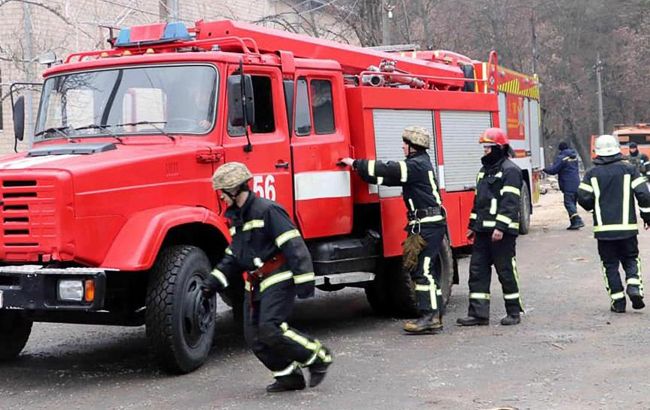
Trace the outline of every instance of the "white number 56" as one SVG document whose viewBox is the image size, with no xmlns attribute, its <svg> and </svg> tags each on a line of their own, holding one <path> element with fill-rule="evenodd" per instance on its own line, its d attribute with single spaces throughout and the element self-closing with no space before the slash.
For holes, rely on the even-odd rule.
<svg viewBox="0 0 650 410">
<path fill-rule="evenodd" d="M 260 197 L 266 198 L 275 201 L 276 199 L 276 191 L 274 185 L 275 179 L 273 175 L 265 175 L 267 176 L 259 175 L 255 175 L 253 179 L 253 189 L 254 193 Z"/>
</svg>

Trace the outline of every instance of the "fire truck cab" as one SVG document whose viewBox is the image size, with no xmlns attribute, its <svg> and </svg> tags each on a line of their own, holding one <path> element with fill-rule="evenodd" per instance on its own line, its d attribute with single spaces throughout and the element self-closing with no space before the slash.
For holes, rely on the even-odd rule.
<svg viewBox="0 0 650 410">
<path fill-rule="evenodd" d="M 540 167 L 538 80 L 500 67 L 494 51 L 486 63 L 447 53 L 443 56 L 400 56 L 231 21 L 198 22 L 190 29 L 177 22 L 123 28 L 109 49 L 75 53 L 46 71 L 32 149 L 0 159 L 3 224 L 0 246 L 0 359 L 10 359 L 21 353 L 35 321 L 145 326 L 155 357 L 169 370 L 182 373 L 194 370 L 206 360 L 215 331 L 215 306 L 200 297 L 200 283 L 222 256 L 230 237 L 223 206 L 211 188 L 211 175 L 223 162 L 243 161 L 253 172 L 252 189 L 257 195 L 280 202 L 291 215 L 311 250 L 319 289 L 329 291 L 351 286 L 364 288 L 370 304 L 377 312 L 405 316 L 415 313 L 415 295 L 409 275 L 401 269 L 400 257 L 406 219 L 400 188 L 367 185 L 338 162 L 346 156 L 394 160 L 401 159 L 401 130 L 413 124 L 429 129 L 435 143 L 430 152 L 448 219 L 448 236 L 436 267 L 442 271 L 443 298 L 448 301 L 452 284 L 459 281 L 453 251 L 469 245 L 465 236 L 482 149 L 477 142 L 481 131 L 492 126 L 506 127 L 526 179 L 522 191 L 521 233 L 527 232 Z M 18 98 L 14 108 L 18 140 L 23 136 L 24 101 Z M 243 284 L 233 283 L 231 297 L 235 316 L 240 315 Z"/>
</svg>

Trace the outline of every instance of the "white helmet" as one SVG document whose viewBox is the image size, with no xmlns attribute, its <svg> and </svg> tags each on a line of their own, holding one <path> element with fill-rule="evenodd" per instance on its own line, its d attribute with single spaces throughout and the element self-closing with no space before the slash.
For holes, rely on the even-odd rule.
<svg viewBox="0 0 650 410">
<path fill-rule="evenodd" d="M 595 142 L 595 151 L 596 155 L 601 156 L 610 156 L 615 155 L 620 153 L 620 146 L 618 138 L 614 136 L 610 135 L 600 135 Z"/>
</svg>

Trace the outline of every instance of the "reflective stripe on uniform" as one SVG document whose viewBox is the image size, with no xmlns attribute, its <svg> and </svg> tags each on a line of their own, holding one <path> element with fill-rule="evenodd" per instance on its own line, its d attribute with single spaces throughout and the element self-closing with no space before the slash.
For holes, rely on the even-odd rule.
<svg viewBox="0 0 650 410">
<path fill-rule="evenodd" d="M 377 179 L 376 177 L 377 181 L 376 185 L 382 185 L 383 183 L 384 178 L 382 177 L 377 177 Z"/>
<path fill-rule="evenodd" d="M 520 226 L 519 222 L 513 222 L 509 224 L 508 227 L 509 228 L 517 230 L 519 230 L 519 226 Z"/>
<path fill-rule="evenodd" d="M 230 229 L 229 227 L 229 232 L 231 236 L 234 236 L 236 233 L 236 229 L 235 227 L 231 227 Z"/>
<path fill-rule="evenodd" d="M 275 241 L 278 248 L 279 248 L 285 243 L 291 239 L 298 237 L 300 237 L 300 233 L 297 229 L 293 229 L 283 233 L 276 237 Z"/>
<path fill-rule="evenodd" d="M 296 284 L 300 284 L 312 281 L 316 280 L 315 279 L 315 275 L 312 271 L 311 272 L 302 274 L 298 275 L 294 275 L 293 277 L 295 285 Z"/>
<path fill-rule="evenodd" d="M 312 342 L 307 338 L 301 335 L 290 329 L 287 323 L 283 322 L 280 326 L 283 336 L 284 336 L 299 344 L 305 348 L 312 351 L 317 352 L 321 346 L 320 342 L 316 340 Z"/>
<path fill-rule="evenodd" d="M 504 174 L 500 171 L 501 172 L 496 173 L 494 176 L 497 178 L 501 178 L 503 175 Z"/>
<path fill-rule="evenodd" d="M 521 195 L 521 193 L 520 189 L 512 186 L 505 186 L 501 189 L 500 194 L 502 195 L 507 192 L 510 193 L 512 193 L 519 196 Z"/>
<path fill-rule="evenodd" d="M 504 223 L 507 225 L 511 224 L 512 223 L 512 219 L 504 215 L 499 214 L 496 216 L 496 220 Z"/>
<path fill-rule="evenodd" d="M 431 216 L 422 218 L 418 220 L 414 220 L 409 222 L 408 225 L 414 225 L 417 223 L 425 223 L 443 221 L 444 217 L 441 215 L 437 215 L 435 216 Z"/>
<path fill-rule="evenodd" d="M 399 161 L 398 163 L 400 167 L 400 181 L 404 183 L 407 182 L 408 178 L 408 172 L 407 165 L 405 161 Z"/>
<path fill-rule="evenodd" d="M 496 225 L 496 221 L 482 221 L 483 227 L 495 227 Z"/>
<path fill-rule="evenodd" d="M 211 271 L 211 275 L 215 277 L 223 286 L 223 287 L 227 287 L 228 286 L 228 282 L 226 277 L 224 273 L 219 270 L 215 268 Z"/>
<path fill-rule="evenodd" d="M 630 195 L 631 191 L 630 186 L 631 175 L 625 173 L 624 177 L 623 192 L 623 200 L 622 217 L 621 224 L 629 224 L 630 199 Z"/>
<path fill-rule="evenodd" d="M 492 198 L 489 212 L 491 215 L 495 215 L 497 212 L 497 200 L 496 198 Z"/>
<path fill-rule="evenodd" d="M 224 252 L 225 252 L 226 255 L 233 255 L 233 253 L 231 249 L 229 248 L 231 247 L 227 247 Z"/>
<path fill-rule="evenodd" d="M 596 219 L 596 224 L 597 226 L 593 229 L 595 230 L 598 226 L 602 225 L 602 219 L 600 206 L 599 202 L 600 196 L 600 191 L 598 181 L 595 177 L 591 177 L 591 186 L 592 186 L 595 197 L 595 203 L 594 212 Z"/>
<path fill-rule="evenodd" d="M 411 208 L 411 211 L 415 212 L 415 207 L 413 202 L 411 198 L 408 199 L 408 200 L 410 208 Z"/>
<path fill-rule="evenodd" d="M 625 297 L 625 293 L 623 292 L 618 292 L 610 295 L 611 299 L 613 300 L 617 300 L 624 299 Z"/>
<path fill-rule="evenodd" d="M 294 362 L 293 362 L 286 368 L 280 371 L 272 372 L 273 378 L 287 376 L 293 373 L 298 367 L 298 365 Z"/>
<path fill-rule="evenodd" d="M 441 204 L 441 200 L 438 191 L 437 186 L 435 182 L 433 171 L 428 171 L 428 173 L 430 184 L 432 188 L 432 193 L 435 199 L 438 204 Z"/>
<path fill-rule="evenodd" d="M 258 219 L 256 220 L 251 220 L 245 223 L 244 224 L 242 230 L 246 231 L 257 228 L 263 228 L 264 226 L 264 220 Z"/>
<path fill-rule="evenodd" d="M 639 207 L 639 210 L 642 212 L 646 213 L 650 213 L 650 206 L 649 208 Z"/>
<path fill-rule="evenodd" d="M 511 294 L 504 294 L 503 298 L 507 300 L 518 299 L 519 297 L 519 293 L 513 293 Z"/>
<path fill-rule="evenodd" d="M 368 175 L 374 177 L 375 175 L 375 160 L 369 160 L 368 163 Z"/>
<path fill-rule="evenodd" d="M 429 282 L 429 294 L 431 307 L 433 310 L 437 310 L 438 306 L 437 307 L 436 286 L 437 286 L 434 277 L 430 274 L 430 270 L 431 258 L 426 256 L 423 261 L 423 273 Z"/>
<path fill-rule="evenodd" d="M 482 293 L 472 292 L 469 294 L 469 298 L 472 299 L 478 299 L 489 300 L 490 298 L 490 294 L 488 293 Z"/>
<path fill-rule="evenodd" d="M 589 185 L 585 183 L 581 182 L 579 186 L 579 189 L 581 189 L 585 191 L 593 193 L 594 192 L 593 188 Z"/>
<path fill-rule="evenodd" d="M 244 287 L 245 291 L 249 291 L 250 293 L 251 289 L 251 284 L 247 281 L 244 282 Z"/>
<path fill-rule="evenodd" d="M 604 225 L 596 226 L 594 228 L 594 232 L 620 231 L 628 231 L 637 230 L 638 228 L 636 224 L 612 224 L 608 225 Z"/>
<path fill-rule="evenodd" d="M 641 280 L 638 278 L 629 278 L 626 280 L 626 284 L 629 285 L 633 285 L 637 286 L 641 285 Z"/>
<path fill-rule="evenodd" d="M 638 186 L 646 182 L 648 182 L 647 181 L 646 177 L 642 176 L 641 176 L 632 181 L 631 184 L 632 189 L 634 189 Z M 626 176 L 630 176 L 628 173 Z"/>
<path fill-rule="evenodd" d="M 477 214 L 475 213 L 470 213 L 470 219 L 475 219 L 477 218 Z"/>
<path fill-rule="evenodd" d="M 484 176 L 484 172 L 479 172 L 477 175 L 477 180 L 476 178 L 477 183 L 478 185 L 478 183 Z"/>
<path fill-rule="evenodd" d="M 285 271 L 273 275 L 263 280 L 260 284 L 260 292 L 263 292 L 265 289 L 278 283 L 284 281 L 291 279 L 293 275 L 291 271 Z"/>
</svg>

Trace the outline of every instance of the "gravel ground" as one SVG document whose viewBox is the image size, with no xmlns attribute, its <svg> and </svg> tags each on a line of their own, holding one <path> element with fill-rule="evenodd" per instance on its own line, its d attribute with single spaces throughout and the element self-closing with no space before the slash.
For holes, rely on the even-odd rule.
<svg viewBox="0 0 650 410">
<path fill-rule="evenodd" d="M 235 335 L 227 311 L 219 320 L 220 333 L 208 363 L 193 374 L 172 377 L 159 370 L 148 355 L 144 329 L 54 324 L 36 324 L 29 343 L 18 361 L 0 365 L 0 409 L 33 408 L 135 408 L 260 409 L 277 408 L 300 409 L 490 409 L 499 408 L 538 409 L 650 409 L 647 372 L 649 350 L 647 312 L 640 311 L 617 315 L 610 312 L 588 214 L 584 215 L 588 228 L 575 232 L 564 230 L 568 223 L 559 192 L 550 192 L 535 206 L 531 233 L 518 240 L 518 261 L 526 314 L 518 327 L 504 327 L 497 324 L 504 312 L 499 284 L 494 275 L 491 326 L 475 328 L 457 328 L 453 322 L 467 312 L 467 258 L 460 260 L 461 284 L 455 287 L 442 334 L 430 336 L 403 336 L 400 321 L 373 316 L 362 291 L 351 289 L 329 294 L 320 292 L 316 299 L 299 303 L 293 324 L 318 337 L 333 350 L 336 359 L 327 378 L 320 388 L 276 395 L 265 394 L 264 386 L 271 381 L 268 373 Z M 650 257 L 650 231 L 642 231 L 639 239 L 642 259 Z"/>
</svg>

